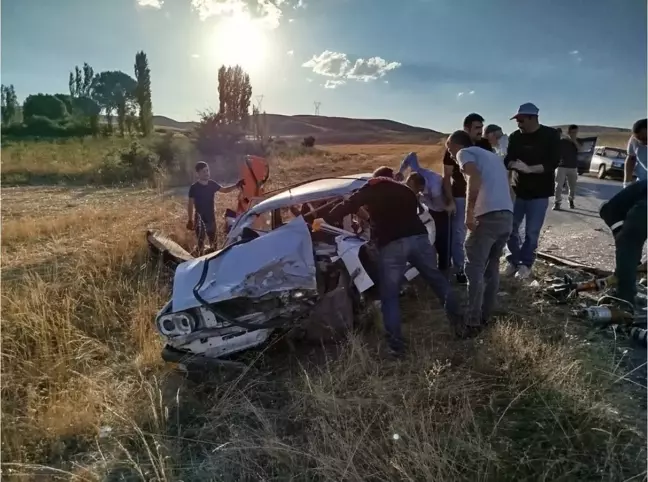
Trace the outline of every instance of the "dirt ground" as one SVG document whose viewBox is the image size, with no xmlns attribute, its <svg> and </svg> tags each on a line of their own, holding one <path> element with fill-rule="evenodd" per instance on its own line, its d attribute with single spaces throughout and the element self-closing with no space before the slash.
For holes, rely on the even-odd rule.
<svg viewBox="0 0 648 482">
<path fill-rule="evenodd" d="M 153 325 L 154 315 L 170 297 L 170 279 L 148 257 L 144 234 L 147 228 L 160 228 L 189 248 L 192 240 L 186 229 L 185 198 L 150 189 L 42 188 L 2 189 L 2 480 L 157 480 L 300 480 L 342 481 L 373 480 L 513 481 L 532 480 L 638 480 L 646 474 L 646 390 L 634 367 L 625 363 L 629 349 L 612 338 L 603 338 L 563 308 L 548 304 L 534 289 L 506 280 L 501 287 L 501 314 L 483 334 L 472 340 L 455 340 L 436 298 L 418 281 L 402 303 L 410 354 L 402 363 L 382 359 L 378 349 L 382 338 L 379 315 L 368 313 L 364 324 L 335 346 L 293 345 L 281 336 L 268 347 L 246 355 L 250 370 L 237 376 L 208 373 L 199 381 L 185 378 L 160 360 L 161 340 Z M 409 150 L 419 150 L 426 165 L 435 166 L 435 146 L 368 146 L 359 153 L 344 145 L 319 155 L 273 160 L 270 189 L 326 173 L 349 174 L 387 164 L 394 167 Z M 234 202 L 234 194 L 219 198 L 219 215 Z"/>
</svg>

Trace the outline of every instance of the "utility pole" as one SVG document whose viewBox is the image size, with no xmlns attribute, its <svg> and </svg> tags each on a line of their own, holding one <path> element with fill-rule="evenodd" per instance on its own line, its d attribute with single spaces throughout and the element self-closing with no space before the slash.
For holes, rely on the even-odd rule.
<svg viewBox="0 0 648 482">
<path fill-rule="evenodd" d="M 320 108 L 321 102 L 317 101 L 314 102 L 315 110 L 315 114 L 316 116 L 320 115 Z"/>
<path fill-rule="evenodd" d="M 265 95 L 256 95 L 255 98 L 257 104 L 256 108 L 260 111 L 262 110 L 261 107 L 264 96 Z"/>
</svg>

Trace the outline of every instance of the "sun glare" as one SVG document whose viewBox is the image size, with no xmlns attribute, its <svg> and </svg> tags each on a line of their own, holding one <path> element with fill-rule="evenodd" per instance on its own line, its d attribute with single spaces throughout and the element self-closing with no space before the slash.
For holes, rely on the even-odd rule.
<svg viewBox="0 0 648 482">
<path fill-rule="evenodd" d="M 263 27 L 260 22 L 253 19 L 247 14 L 238 14 L 222 20 L 217 26 L 208 46 L 212 59 L 219 64 L 232 65 L 238 64 L 247 71 L 253 71 L 261 67 L 266 57 L 266 44 L 267 40 Z"/>
</svg>

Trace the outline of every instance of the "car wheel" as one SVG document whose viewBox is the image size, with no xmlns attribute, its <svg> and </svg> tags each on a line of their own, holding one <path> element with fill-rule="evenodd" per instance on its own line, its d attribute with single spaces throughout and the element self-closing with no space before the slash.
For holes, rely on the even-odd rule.
<svg viewBox="0 0 648 482">
<path fill-rule="evenodd" d="M 606 168 L 604 164 L 602 164 L 599 166 L 598 173 L 598 179 L 604 179 L 606 176 Z"/>
</svg>

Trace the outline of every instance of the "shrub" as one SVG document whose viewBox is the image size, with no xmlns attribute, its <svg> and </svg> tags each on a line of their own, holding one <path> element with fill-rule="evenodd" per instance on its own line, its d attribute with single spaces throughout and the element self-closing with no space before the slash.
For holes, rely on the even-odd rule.
<svg viewBox="0 0 648 482">
<path fill-rule="evenodd" d="M 98 181 L 104 184 L 135 183 L 145 181 L 154 181 L 160 172 L 159 165 L 159 157 L 153 152 L 145 147 L 137 141 L 133 141 L 128 148 L 110 152 L 104 158 L 102 164 L 97 173 L 99 178 Z"/>
<path fill-rule="evenodd" d="M 190 182 L 194 174 L 194 167 L 197 160 L 197 153 L 194 145 L 186 136 L 169 132 L 166 135 L 162 136 L 152 144 L 152 149 L 159 158 L 159 168 L 170 176 L 169 183 L 181 185 Z"/>
<path fill-rule="evenodd" d="M 142 146 L 139 142 L 136 141 L 131 143 L 129 148 L 121 152 L 120 157 L 122 161 L 130 173 L 133 180 L 151 180 L 159 171 L 159 158 L 154 153 Z"/>
<path fill-rule="evenodd" d="M 23 116 L 25 120 L 36 116 L 45 117 L 55 120 L 59 120 L 65 118 L 68 113 L 64 102 L 60 99 L 53 95 L 45 94 L 35 94 L 27 97 L 23 106 Z"/>
<path fill-rule="evenodd" d="M 315 146 L 315 138 L 312 136 L 308 136 L 304 138 L 302 142 L 302 146 L 307 148 L 311 148 Z"/>
<path fill-rule="evenodd" d="M 201 119 L 194 131 L 194 135 L 196 140 L 196 147 L 201 154 L 206 157 L 211 157 L 225 154 L 234 151 L 238 143 L 245 138 L 245 133 L 239 125 L 235 124 L 225 124 L 221 114 L 209 111 L 200 114 Z"/>
<path fill-rule="evenodd" d="M 3 128 L 2 135 L 11 137 L 22 138 L 28 137 L 39 138 L 51 138 L 56 137 L 60 138 L 79 137 L 83 137 L 93 134 L 93 129 L 88 123 L 78 120 L 70 120 L 58 121 L 42 116 L 33 116 L 26 119 L 23 124 L 16 124 Z"/>
</svg>

